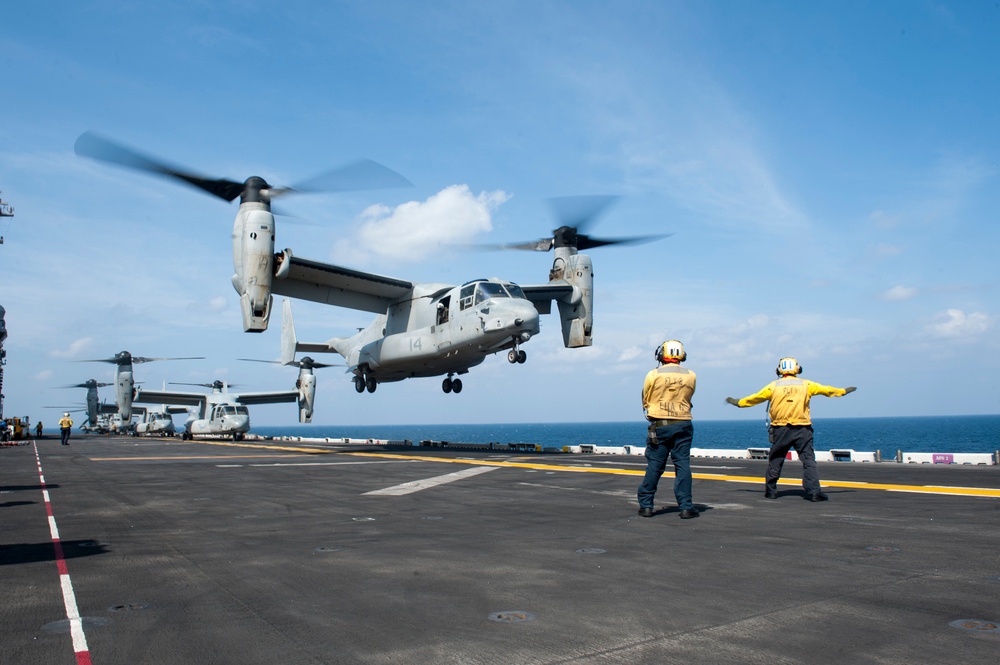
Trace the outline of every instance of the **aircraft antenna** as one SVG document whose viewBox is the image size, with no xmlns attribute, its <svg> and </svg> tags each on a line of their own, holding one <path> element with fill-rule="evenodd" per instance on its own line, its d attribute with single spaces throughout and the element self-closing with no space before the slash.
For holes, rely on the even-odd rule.
<svg viewBox="0 0 1000 665">
<path fill-rule="evenodd" d="M 14 208 L 9 204 L 5 202 L 0 197 L 0 218 L 5 217 L 14 217 Z M 0 245 L 4 244 L 4 240 L 3 236 L 0 236 Z M 2 410 L 0 410 L 0 415 L 2 415 Z"/>
</svg>

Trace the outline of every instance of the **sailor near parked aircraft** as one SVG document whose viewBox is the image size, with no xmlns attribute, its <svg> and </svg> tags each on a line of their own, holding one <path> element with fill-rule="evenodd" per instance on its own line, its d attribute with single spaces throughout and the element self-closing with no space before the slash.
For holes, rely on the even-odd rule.
<svg viewBox="0 0 1000 665">
<path fill-rule="evenodd" d="M 285 391 L 245 393 L 238 394 L 230 393 L 228 383 L 218 380 L 209 384 L 173 384 L 178 385 L 199 385 L 212 388 L 212 393 L 201 393 L 138 389 L 134 401 L 141 403 L 165 403 L 190 406 L 188 419 L 185 423 L 182 438 L 187 440 L 197 435 L 230 437 L 239 441 L 250 428 L 248 405 L 271 403 L 298 402 L 301 423 L 311 422 L 315 393 L 315 382 L 302 382 L 301 375 L 298 383 L 301 387 L 295 390 Z"/>
<path fill-rule="evenodd" d="M 267 329 L 274 294 L 374 313 L 377 319 L 353 338 L 334 338 L 324 343 L 296 343 L 288 304 L 284 309 L 282 361 L 293 362 L 295 351 L 340 353 L 347 359 L 357 392 L 374 392 L 378 384 L 413 377 L 447 375 L 442 384 L 444 392 L 461 392 L 462 380 L 452 378 L 483 362 L 487 356 L 507 349 L 510 363 L 523 363 L 527 356 L 519 347 L 539 332 L 538 315 L 550 313 L 553 300 L 557 303 L 566 348 L 586 347 L 592 345 L 593 305 L 593 271 L 591 259 L 578 251 L 613 244 L 643 242 L 665 236 L 597 240 L 580 232 L 611 201 L 613 197 L 581 197 L 554 200 L 561 225 L 551 236 L 537 241 L 500 246 L 504 248 L 555 252 L 547 284 L 523 286 L 495 278 L 473 280 L 462 285 L 418 283 L 295 257 L 290 249 L 275 253 L 275 222 L 270 203 L 274 197 L 297 191 L 360 189 L 403 185 L 406 179 L 371 162 L 364 174 L 347 168 L 310 181 L 296 188 L 275 188 L 256 175 L 241 182 L 208 178 L 175 168 L 87 132 L 78 138 L 75 151 L 83 156 L 184 181 L 227 201 L 241 198 L 233 229 L 234 286 L 240 297 L 245 332 L 260 332 Z"/>
</svg>

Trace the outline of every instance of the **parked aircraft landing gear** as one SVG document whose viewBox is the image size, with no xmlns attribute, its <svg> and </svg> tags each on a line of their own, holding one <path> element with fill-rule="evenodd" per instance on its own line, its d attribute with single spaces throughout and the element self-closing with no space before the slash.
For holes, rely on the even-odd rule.
<svg viewBox="0 0 1000 665">
<path fill-rule="evenodd" d="M 453 392 L 457 394 L 461 392 L 463 387 L 462 381 L 459 379 L 452 379 L 450 375 L 442 382 L 442 388 L 445 393 L 449 393 Z"/>
</svg>

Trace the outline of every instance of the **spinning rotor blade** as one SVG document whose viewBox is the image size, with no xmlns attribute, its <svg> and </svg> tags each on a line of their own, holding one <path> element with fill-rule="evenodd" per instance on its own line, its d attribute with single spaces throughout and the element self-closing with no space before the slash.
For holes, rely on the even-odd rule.
<svg viewBox="0 0 1000 665">
<path fill-rule="evenodd" d="M 65 386 L 59 386 L 60 389 L 79 388 L 102 387 L 110 386 L 115 384 L 112 383 L 92 382 L 94 383 L 87 382 L 83 383 Z"/>
<path fill-rule="evenodd" d="M 217 380 L 211 383 L 195 383 L 173 382 L 167 382 L 171 385 L 177 385 L 196 386 L 216 389 L 220 389 L 224 387 L 230 388 L 235 387 L 242 387 L 242 384 L 232 384 Z"/>
<path fill-rule="evenodd" d="M 581 232 L 589 227 L 619 196 L 586 196 L 562 197 L 550 199 L 550 203 L 561 226 L 553 231 L 553 236 L 533 241 L 496 245 L 490 246 L 497 249 L 507 249 L 537 251 L 548 251 L 556 247 L 571 247 L 581 251 L 604 246 L 620 244 L 640 244 L 665 238 L 673 234 L 666 234 L 617 238 L 593 238 Z"/>
<path fill-rule="evenodd" d="M 231 202 L 248 191 L 257 192 L 266 200 L 287 194 L 326 191 L 338 192 L 413 186 L 406 178 L 385 166 L 366 159 L 345 165 L 305 181 L 294 187 L 273 187 L 261 178 L 252 176 L 243 182 L 210 178 L 186 171 L 99 136 L 91 132 L 85 132 L 78 139 L 74 147 L 76 154 L 93 159 L 179 180 L 194 186 L 222 199 Z"/>
<path fill-rule="evenodd" d="M 591 195 L 589 196 L 555 197 L 549 200 L 557 219 L 561 226 L 572 227 L 579 230 L 585 229 L 606 209 L 620 197 L 612 195 Z"/>
<path fill-rule="evenodd" d="M 150 358 L 133 356 L 127 352 L 122 352 L 113 357 L 101 359 L 87 359 L 75 361 L 76 362 L 100 362 L 118 365 L 137 364 L 156 361 L 173 360 L 200 359 L 206 359 L 203 357 L 178 357 Z M 110 384 L 97 384 L 100 385 L 112 385 Z"/>
<path fill-rule="evenodd" d="M 329 367 L 344 367 L 344 364 L 331 364 L 315 362 L 312 358 L 306 356 L 299 360 L 286 363 L 279 361 L 240 358 L 238 360 L 291 366 L 295 366 L 301 368 L 313 368 L 315 369 Z"/>
<path fill-rule="evenodd" d="M 160 358 L 154 358 L 138 357 L 132 356 L 132 362 L 137 364 L 156 361 L 177 360 L 200 359 L 205 359 L 205 357 L 182 357 Z"/>
<path fill-rule="evenodd" d="M 318 192 L 336 192 L 409 187 L 413 184 L 402 175 L 374 161 L 367 159 L 362 159 L 334 169 L 314 177 L 291 188 L 272 190 L 272 197 L 285 192 L 299 192 L 303 193 Z"/>
<path fill-rule="evenodd" d="M 214 179 L 186 172 L 92 133 L 86 132 L 77 139 L 74 149 L 77 155 L 138 170 L 144 171 L 183 181 L 227 201 L 232 201 L 240 195 L 244 188 L 244 183 L 221 179 Z"/>
</svg>

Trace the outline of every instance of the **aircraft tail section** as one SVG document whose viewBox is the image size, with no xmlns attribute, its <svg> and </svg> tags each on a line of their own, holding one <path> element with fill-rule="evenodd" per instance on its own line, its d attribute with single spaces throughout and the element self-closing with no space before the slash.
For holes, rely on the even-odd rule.
<svg viewBox="0 0 1000 665">
<path fill-rule="evenodd" d="M 281 359 L 283 365 L 291 364 L 295 359 L 296 346 L 297 342 L 295 333 L 290 300 L 284 299 L 282 307 Z"/>
<path fill-rule="evenodd" d="M 316 353 L 339 353 L 346 358 L 346 350 L 349 346 L 349 341 L 355 338 L 336 338 L 320 343 L 308 343 L 298 342 L 294 326 L 290 300 L 284 299 L 282 308 L 281 364 L 287 365 L 295 363 L 295 355 L 297 351 Z"/>
</svg>

